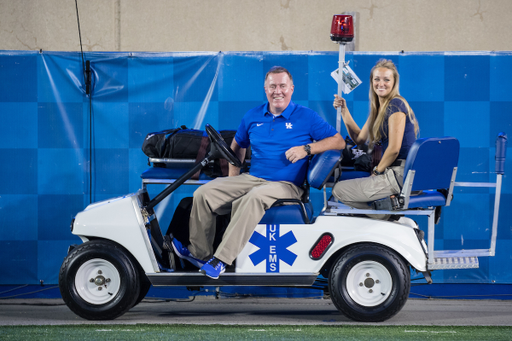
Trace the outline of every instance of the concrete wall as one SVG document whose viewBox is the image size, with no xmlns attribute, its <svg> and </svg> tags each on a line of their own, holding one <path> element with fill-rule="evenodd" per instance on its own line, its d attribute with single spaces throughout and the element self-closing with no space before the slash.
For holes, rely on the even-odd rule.
<svg viewBox="0 0 512 341">
<path fill-rule="evenodd" d="M 330 25 L 333 15 L 348 11 L 357 13 L 356 41 L 355 51 L 441 51 L 512 50 L 512 21 L 508 18 L 512 10 L 512 1 L 504 0 L 269 0 L 78 0 L 83 45 L 84 51 L 272 51 L 296 50 L 334 51 L 339 48 L 329 40 Z M 75 2 L 71 0 L 0 0 L 0 50 L 27 50 L 80 51 Z"/>
</svg>

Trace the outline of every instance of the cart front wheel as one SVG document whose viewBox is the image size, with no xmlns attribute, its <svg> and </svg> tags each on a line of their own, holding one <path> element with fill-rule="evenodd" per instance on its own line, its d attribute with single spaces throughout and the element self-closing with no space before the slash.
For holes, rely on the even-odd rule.
<svg viewBox="0 0 512 341">
<path fill-rule="evenodd" d="M 89 320 L 105 320 L 114 319 L 122 315 L 134 305 L 140 293 L 140 284 L 139 273 L 129 254 L 121 247 L 113 242 L 102 240 L 85 242 L 73 250 L 65 259 L 61 267 L 59 278 L 59 287 L 64 301 L 73 312 L 82 317 Z"/>
</svg>

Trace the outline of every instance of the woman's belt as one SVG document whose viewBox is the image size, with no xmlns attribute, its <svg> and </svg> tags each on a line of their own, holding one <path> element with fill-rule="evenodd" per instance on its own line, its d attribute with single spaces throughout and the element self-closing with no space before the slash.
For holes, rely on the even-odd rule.
<svg viewBox="0 0 512 341">
<path fill-rule="evenodd" d="M 405 166 L 405 163 L 406 159 L 396 159 L 390 166 L 390 167 Z"/>
</svg>

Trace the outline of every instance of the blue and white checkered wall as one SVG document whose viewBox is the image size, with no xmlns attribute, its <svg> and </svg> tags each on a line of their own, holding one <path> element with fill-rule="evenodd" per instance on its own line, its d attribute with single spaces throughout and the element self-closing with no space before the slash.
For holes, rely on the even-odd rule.
<svg viewBox="0 0 512 341">
<path fill-rule="evenodd" d="M 91 61 L 93 76 L 92 97 L 85 96 L 81 60 L 79 53 L 0 51 L 0 284 L 38 284 L 40 280 L 50 284 L 57 283 L 58 272 L 69 245 L 81 242 L 68 231 L 71 219 L 89 203 L 136 191 L 141 186 L 140 175 L 147 167 L 147 159 L 140 149 L 146 133 L 181 126 L 202 129 L 207 122 L 218 129 L 236 129 L 244 112 L 264 101 L 263 78 L 270 66 L 283 65 L 294 75 L 295 91 L 292 100 L 313 109 L 335 126 L 335 113 L 331 102 L 338 87 L 329 74 L 338 66 L 338 54 L 334 52 L 276 53 L 268 52 L 214 53 L 87 53 L 85 58 Z M 512 134 L 512 93 L 509 88 L 508 73 L 512 60 L 512 53 L 347 53 L 346 59 L 364 83 L 346 98 L 356 121 L 362 126 L 368 111 L 369 71 L 379 58 L 388 58 L 396 62 L 401 76 L 401 93 L 409 101 L 419 120 L 422 137 L 452 135 L 461 141 L 461 153 L 457 181 L 495 182 L 494 165 L 495 136 L 502 131 Z M 444 209 L 442 220 L 436 231 L 436 248 L 488 248 L 495 190 L 483 188 L 457 189 L 452 207 Z M 504 178 L 496 257 L 480 259 L 480 270 L 436 271 L 433 276 L 436 283 L 512 283 L 512 183 L 506 174 Z M 183 186 L 158 208 L 162 230 L 166 231 L 172 212 L 181 198 L 192 195 L 195 186 Z M 320 191 L 312 194 L 318 214 L 322 199 Z M 511 162 L 507 161 L 506 170 L 511 170 Z M 425 227 L 426 221 L 420 221 L 420 226 Z M 162 189 L 154 188 L 152 194 Z"/>
</svg>

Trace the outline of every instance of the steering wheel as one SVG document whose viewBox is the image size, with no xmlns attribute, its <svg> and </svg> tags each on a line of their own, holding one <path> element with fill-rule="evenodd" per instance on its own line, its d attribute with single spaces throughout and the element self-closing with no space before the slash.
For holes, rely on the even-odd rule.
<svg viewBox="0 0 512 341">
<path fill-rule="evenodd" d="M 233 151 L 227 144 L 220 134 L 210 125 L 207 123 L 205 129 L 208 135 L 210 140 L 212 143 L 210 151 L 210 155 L 215 158 L 216 157 L 222 157 L 226 159 L 229 163 L 236 167 L 241 168 L 243 164 Z"/>
</svg>

